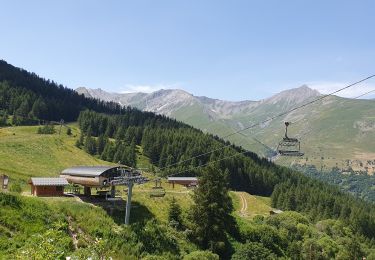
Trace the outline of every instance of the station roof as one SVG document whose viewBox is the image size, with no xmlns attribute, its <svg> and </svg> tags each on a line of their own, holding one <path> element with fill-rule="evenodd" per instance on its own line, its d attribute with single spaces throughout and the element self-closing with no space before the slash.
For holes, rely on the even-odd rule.
<svg viewBox="0 0 375 260">
<path fill-rule="evenodd" d="M 196 177 L 168 177 L 168 181 L 198 181 L 198 178 Z"/>
<path fill-rule="evenodd" d="M 57 177 L 52 178 L 40 177 L 32 177 L 30 183 L 33 184 L 35 186 L 65 186 L 69 184 L 67 180 L 65 178 Z"/>
<path fill-rule="evenodd" d="M 119 166 L 78 166 L 74 167 L 68 168 L 61 172 L 61 175 L 80 176 L 81 177 L 97 177 L 101 175 L 105 172 L 109 170 L 119 168 Z"/>
</svg>

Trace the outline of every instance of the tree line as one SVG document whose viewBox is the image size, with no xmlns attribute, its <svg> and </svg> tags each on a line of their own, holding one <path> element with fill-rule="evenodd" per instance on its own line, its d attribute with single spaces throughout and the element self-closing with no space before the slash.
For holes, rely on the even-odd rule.
<svg viewBox="0 0 375 260">
<path fill-rule="evenodd" d="M 49 80 L 44 79 L 35 74 L 13 66 L 0 59 L 0 124 L 6 124 L 7 117 L 12 116 L 12 124 L 17 125 L 22 125 L 35 124 L 42 120 L 51 120 L 60 121 L 61 118 L 67 121 L 76 121 L 80 111 L 86 109 L 91 109 L 100 112 L 104 112 L 114 114 L 119 114 L 123 108 L 118 104 L 111 102 L 106 102 L 91 98 L 87 98 L 68 88 Z"/>
</svg>

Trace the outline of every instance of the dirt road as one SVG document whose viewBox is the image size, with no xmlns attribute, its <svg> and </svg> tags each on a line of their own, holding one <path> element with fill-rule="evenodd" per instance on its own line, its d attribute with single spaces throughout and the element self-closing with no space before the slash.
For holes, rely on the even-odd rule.
<svg viewBox="0 0 375 260">
<path fill-rule="evenodd" d="M 248 206 L 247 201 L 243 193 L 239 193 L 239 194 L 241 201 L 242 206 L 241 207 L 240 214 L 242 215 L 246 215 L 247 210 Z"/>
</svg>

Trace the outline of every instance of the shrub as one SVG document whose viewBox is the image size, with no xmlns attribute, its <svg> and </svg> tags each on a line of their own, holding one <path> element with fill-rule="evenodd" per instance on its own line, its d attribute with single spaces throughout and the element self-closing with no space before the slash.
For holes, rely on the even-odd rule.
<svg viewBox="0 0 375 260">
<path fill-rule="evenodd" d="M 14 182 L 10 184 L 9 190 L 12 192 L 20 193 L 22 192 L 22 188 L 19 182 Z"/>
<path fill-rule="evenodd" d="M 194 251 L 184 257 L 183 260 L 219 260 L 219 256 L 218 255 L 213 253 L 209 251 Z"/>
<path fill-rule="evenodd" d="M 49 124 L 42 126 L 44 127 L 39 127 L 37 133 L 40 134 L 54 134 L 55 132 L 55 130 L 54 125 L 47 125 Z"/>
<path fill-rule="evenodd" d="M 10 206 L 14 208 L 19 208 L 21 204 L 21 202 L 17 196 L 12 195 L 4 193 L 0 193 L 0 206 Z"/>
<path fill-rule="evenodd" d="M 275 255 L 268 249 L 264 247 L 261 243 L 254 242 L 250 242 L 240 246 L 232 256 L 232 260 L 241 260 L 245 259 L 250 260 L 254 259 L 255 260 L 262 259 L 267 260 L 276 259 L 276 255 Z"/>
</svg>

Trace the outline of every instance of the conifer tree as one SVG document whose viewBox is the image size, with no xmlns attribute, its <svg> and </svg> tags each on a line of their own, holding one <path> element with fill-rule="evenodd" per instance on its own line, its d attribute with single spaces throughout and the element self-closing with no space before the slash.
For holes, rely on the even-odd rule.
<svg viewBox="0 0 375 260">
<path fill-rule="evenodd" d="M 191 208 L 190 214 L 190 218 L 193 224 L 193 228 L 192 229 L 195 234 L 195 237 L 198 243 L 203 249 L 207 249 L 220 254 L 224 253 L 227 242 L 225 231 L 231 229 L 232 221 L 231 213 L 233 209 L 232 201 L 228 193 L 228 182 L 227 177 L 228 173 L 223 171 L 216 166 L 209 166 L 202 171 L 202 175 L 199 179 L 199 185 L 194 192 L 193 197 L 194 204 Z"/>
<path fill-rule="evenodd" d="M 107 144 L 106 144 L 101 156 L 101 159 L 104 160 L 109 161 L 113 161 L 114 153 L 115 153 L 114 148 L 111 142 L 107 142 Z"/>
<path fill-rule="evenodd" d="M 80 138 L 77 140 L 75 145 L 77 146 L 75 147 L 81 148 L 84 144 L 84 136 L 82 132 L 80 135 Z"/>
<path fill-rule="evenodd" d="M 45 103 L 41 97 L 39 97 L 34 103 L 32 107 L 31 114 L 35 117 L 41 119 L 46 118 L 47 111 L 48 111 L 47 107 Z"/>
<path fill-rule="evenodd" d="M 89 134 L 86 138 L 84 146 L 85 151 L 90 154 L 93 155 L 96 153 L 96 143 L 94 138 L 92 138 Z"/>
<path fill-rule="evenodd" d="M 181 224 L 181 208 L 179 204 L 177 202 L 175 198 L 176 197 L 173 197 L 169 205 L 168 219 L 170 223 L 176 227 L 176 228 L 180 226 Z"/>
<path fill-rule="evenodd" d="M 103 135 L 100 135 L 97 140 L 97 154 L 101 155 L 102 154 L 106 144 L 106 141 Z"/>
</svg>

